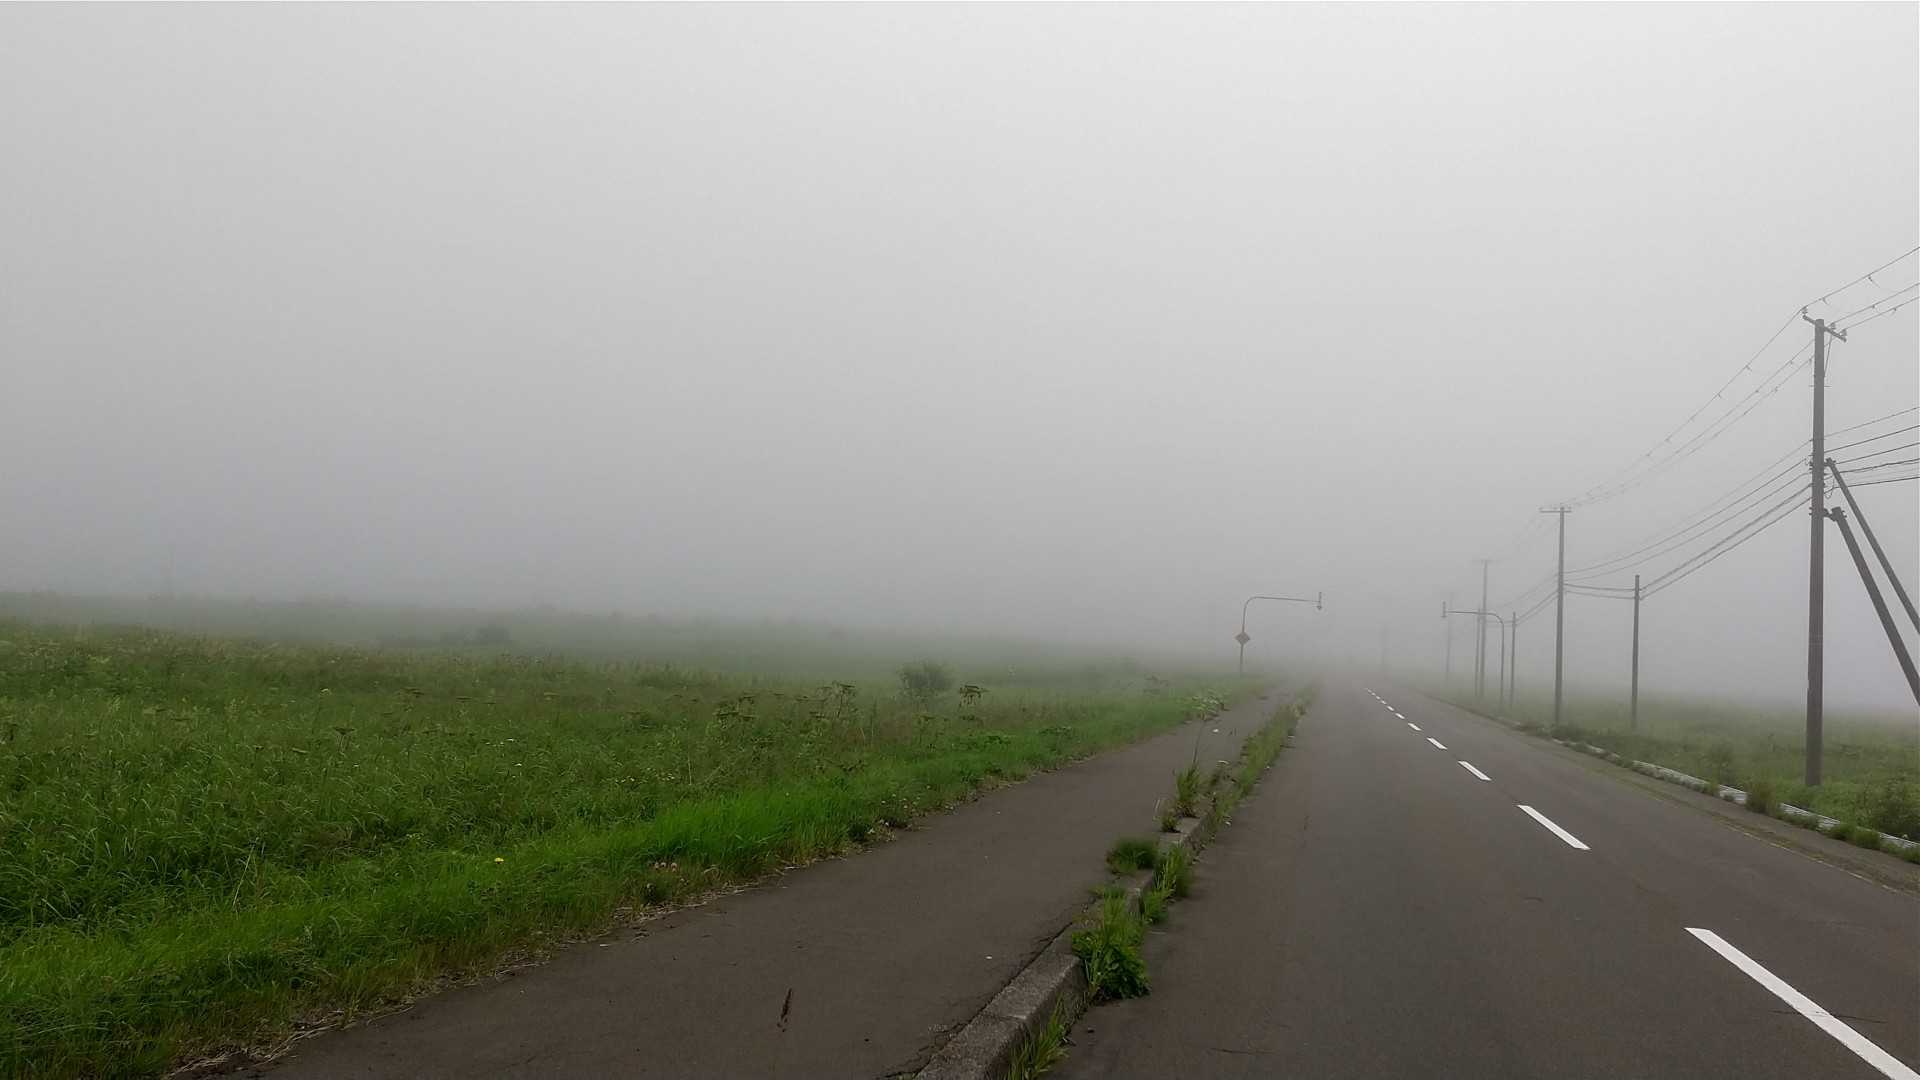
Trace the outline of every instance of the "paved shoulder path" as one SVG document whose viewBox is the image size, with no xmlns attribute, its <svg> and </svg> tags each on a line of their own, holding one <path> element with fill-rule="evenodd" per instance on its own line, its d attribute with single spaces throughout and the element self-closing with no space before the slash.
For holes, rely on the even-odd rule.
<svg viewBox="0 0 1920 1080">
<path fill-rule="evenodd" d="M 1150 997 L 1094 1009 L 1077 1025 L 1060 1077 L 1578 1077 L 1915 1078 L 1920 1061 L 1920 899 L 1732 827 L 1716 816 L 1616 781 L 1617 767 L 1555 749 L 1449 706 L 1387 687 L 1331 684 L 1259 790 L 1198 864 L 1194 897 L 1173 909 L 1166 931 L 1149 937 Z"/>
<path fill-rule="evenodd" d="M 580 946 L 516 976 L 428 999 L 411 1010 L 303 1043 L 290 1059 L 263 1072 L 275 1079 L 436 1078 L 625 1076 L 879 1077 L 919 1068 L 948 1033 L 971 1019 L 1087 902 L 1090 888 L 1105 880 L 1104 853 L 1120 834 L 1152 832 L 1156 801 L 1172 793 L 1174 773 L 1198 754 L 1203 763 L 1232 757 L 1281 699 L 1249 701 L 1219 717 L 996 791 L 859 855 L 798 869 L 771 884 L 654 921 L 635 931 Z"/>
</svg>

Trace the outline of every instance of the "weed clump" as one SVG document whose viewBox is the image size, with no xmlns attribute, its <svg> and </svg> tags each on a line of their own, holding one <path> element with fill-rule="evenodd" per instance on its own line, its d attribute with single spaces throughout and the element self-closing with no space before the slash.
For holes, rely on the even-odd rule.
<svg viewBox="0 0 1920 1080">
<path fill-rule="evenodd" d="M 1202 777 L 1198 764 L 1194 763 L 1176 774 L 1176 808 L 1180 816 L 1195 816 L 1199 797 L 1201 793 Z"/>
<path fill-rule="evenodd" d="M 1071 940 L 1073 953 L 1080 959 L 1094 1001 L 1115 1000 L 1143 996 L 1149 992 L 1149 980 L 1140 948 L 1144 935 L 1144 921 L 1130 908 L 1123 890 L 1111 889 L 1106 891 L 1090 925 L 1074 934 Z"/>
<path fill-rule="evenodd" d="M 1156 813 L 1160 831 L 1168 833 L 1177 832 L 1180 815 L 1177 806 L 1165 800 L 1161 800 L 1156 806 Z"/>
<path fill-rule="evenodd" d="M 1064 1058 L 1068 1025 L 1068 1007 L 1064 1001 L 1056 1005 L 1047 1022 L 1040 1030 L 1022 1041 L 1015 1051 L 1007 1073 L 1007 1080 L 1035 1080 Z"/>
<path fill-rule="evenodd" d="M 1746 809 L 1754 813 L 1770 815 L 1776 810 L 1777 802 L 1772 783 L 1768 778 L 1760 777 L 1749 781 L 1746 786 L 1747 795 L 1745 805 Z"/>
<path fill-rule="evenodd" d="M 1142 892 L 1140 900 L 1140 911 L 1142 919 L 1149 925 L 1154 925 L 1164 920 L 1173 898 L 1172 889 L 1166 883 L 1155 883 Z"/>
<path fill-rule="evenodd" d="M 1192 855 L 1185 846 L 1173 846 L 1160 853 L 1155 866 L 1154 886 L 1165 887 L 1172 897 L 1185 898 L 1190 894 L 1192 882 Z"/>
<path fill-rule="evenodd" d="M 1115 874 L 1124 874 L 1155 867 L 1158 850 L 1156 843 L 1150 839 L 1139 837 L 1123 837 L 1112 846 L 1106 856 L 1106 864 Z"/>
</svg>

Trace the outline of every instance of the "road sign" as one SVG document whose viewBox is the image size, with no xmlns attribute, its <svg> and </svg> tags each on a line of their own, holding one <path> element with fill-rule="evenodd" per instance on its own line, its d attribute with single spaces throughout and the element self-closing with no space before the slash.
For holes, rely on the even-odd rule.
<svg viewBox="0 0 1920 1080">
<path fill-rule="evenodd" d="M 1243 630 L 1235 635 L 1235 640 L 1242 646 L 1250 642 L 1251 638 Z"/>
</svg>

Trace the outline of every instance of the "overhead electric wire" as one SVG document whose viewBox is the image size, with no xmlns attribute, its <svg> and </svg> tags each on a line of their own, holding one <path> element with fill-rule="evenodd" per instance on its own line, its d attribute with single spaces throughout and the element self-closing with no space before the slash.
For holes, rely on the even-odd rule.
<svg viewBox="0 0 1920 1080">
<path fill-rule="evenodd" d="M 1920 448 L 1920 442 L 1911 442 L 1839 459 L 1827 458 L 1836 465 L 1842 465 L 1883 456 L 1890 454 L 1909 451 Z"/>
<path fill-rule="evenodd" d="M 1893 314 L 1914 303 L 1920 296 L 1917 296 L 1881 311 L 1843 326 L 1836 326 L 1834 329 L 1844 332 Z"/>
<path fill-rule="evenodd" d="M 1607 572 L 1643 553 L 1708 526 L 1718 518 L 1737 512 L 1742 506 L 1766 498 L 1771 490 L 1783 490 L 1780 483 L 1808 466 L 1799 455 L 1811 442 L 1804 440 L 1722 496 L 1705 506 L 1701 513 L 1687 522 L 1659 532 L 1638 547 L 1607 558 L 1568 570 L 1568 575 L 1589 575 L 1599 572 Z M 1920 428 L 1914 425 L 1885 432 L 1838 446 L 1836 450 L 1865 445 Z M 1915 409 L 1905 409 L 1841 429 L 1837 433 L 1850 432 L 1905 415 Z"/>
<path fill-rule="evenodd" d="M 1702 532 L 1797 483 L 1803 486 L 1807 483 L 1800 471 L 1807 467 L 1796 461 L 1780 469 L 1760 484 L 1738 492 L 1729 503 L 1725 496 L 1703 515 L 1634 549 L 1597 562 L 1568 570 L 1569 575 L 1589 576 L 1601 573 L 1608 573 L 1650 561 L 1685 544 Z"/>
<path fill-rule="evenodd" d="M 1920 472 L 1913 475 L 1881 478 L 1855 482 L 1850 482 L 1849 487 L 1857 488 L 1887 483 L 1907 482 L 1916 480 L 1920 480 Z"/>
<path fill-rule="evenodd" d="M 1920 458 L 1909 458 L 1905 459 L 1885 462 L 1872 465 L 1861 466 L 1846 471 L 1849 475 L 1860 472 L 1866 472 L 1910 464 L 1920 463 Z"/>
<path fill-rule="evenodd" d="M 1787 385 L 1792 376 L 1811 362 L 1809 343 L 1766 376 L 1747 395 L 1732 403 L 1710 424 L 1666 456 L 1656 461 L 1642 472 L 1628 477 L 1577 500 L 1569 501 L 1568 505 L 1579 506 L 1606 500 L 1639 486 L 1695 453 L 1718 438 Z"/>
<path fill-rule="evenodd" d="M 1835 317 L 1829 321 L 1835 328 L 1839 328 L 1839 324 L 1856 315 L 1875 309 L 1899 296 L 1904 293 L 1920 288 L 1920 281 L 1916 281 L 1893 291 L 1874 303 L 1868 304 L 1842 315 Z"/>
<path fill-rule="evenodd" d="M 1887 432 L 1864 439 L 1835 446 L 1826 446 L 1826 452 L 1830 455 L 1836 452 L 1887 438 L 1894 435 L 1920 430 L 1920 425 L 1911 425 L 1903 428 L 1894 429 Z M 1812 440 L 1803 440 L 1801 446 L 1805 446 Z"/>
<path fill-rule="evenodd" d="M 1798 312 L 1788 318 L 1756 353 L 1751 357 L 1705 402 L 1651 448 L 1629 465 L 1613 474 L 1610 478 L 1592 486 L 1566 502 L 1570 505 L 1584 505 L 1603 500 L 1636 484 L 1634 475 L 1644 462 L 1651 458 L 1696 420 L 1700 415 L 1717 402 L 1740 376 L 1751 370 L 1753 364 L 1796 320 Z M 1710 429 L 1747 398 L 1742 398 L 1709 424 Z M 1777 369 L 1761 380 L 1762 387 L 1777 373 Z M 1676 450 L 1661 461 L 1672 460 L 1680 451 Z M 1660 466 L 1658 460 L 1648 473 Z M 1758 392 L 1758 386 L 1748 397 Z"/>
<path fill-rule="evenodd" d="M 1888 414 L 1828 432 L 1829 437 L 1844 434 L 1898 417 L 1912 413 L 1920 412 L 1920 406 L 1910 406 Z"/>
<path fill-rule="evenodd" d="M 1549 603 L 1555 599 L 1554 594 L 1550 593 L 1520 615 L 1515 620 L 1516 624 L 1523 624 L 1537 614 Z"/>
<path fill-rule="evenodd" d="M 1824 303 L 1831 297 L 1862 282 L 1872 279 L 1875 275 L 1920 252 L 1920 246 L 1916 246 L 1877 268 L 1803 305 L 1802 310 L 1815 304 Z"/>
<path fill-rule="evenodd" d="M 1774 523 L 1787 517 L 1798 504 L 1810 483 L 1738 528 L 1713 546 L 1702 551 L 1644 585 L 1643 598 L 1661 591 L 1741 545 Z"/>
<path fill-rule="evenodd" d="M 1801 306 L 1782 323 L 1759 349 L 1732 373 L 1708 399 L 1631 464 L 1565 502 L 1569 505 L 1587 505 L 1623 494 L 1691 454 L 1691 449 L 1711 441 L 1745 416 L 1784 385 L 1784 380 L 1768 389 L 1775 376 L 1794 369 L 1798 354 L 1764 378 L 1744 397 L 1728 405 L 1707 427 L 1712 434 L 1701 433 L 1663 457 L 1654 457 L 1726 395 L 1731 388 L 1809 307 L 1827 302 L 1831 298 L 1920 253 L 1920 247 L 1916 247 Z M 1916 283 L 1846 315 L 1844 319 L 1879 306 L 1892 297 L 1920 285 Z M 1864 322 L 1899 309 L 1906 301 L 1859 321 Z M 1750 401 L 1754 403 L 1742 411 L 1741 406 Z M 1651 466 L 1641 467 L 1651 460 Z"/>
</svg>

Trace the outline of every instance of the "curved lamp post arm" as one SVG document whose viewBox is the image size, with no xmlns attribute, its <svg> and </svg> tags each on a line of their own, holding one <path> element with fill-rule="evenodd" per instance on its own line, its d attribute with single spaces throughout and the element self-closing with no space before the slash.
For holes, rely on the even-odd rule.
<svg viewBox="0 0 1920 1080">
<path fill-rule="evenodd" d="M 1236 636 L 1239 646 L 1238 672 L 1244 673 L 1244 654 L 1245 646 L 1251 639 L 1246 633 L 1246 622 L 1248 611 L 1252 602 L 1259 600 L 1282 602 L 1311 603 L 1318 610 L 1324 610 L 1324 592 L 1320 592 L 1313 598 L 1259 595 L 1251 596 L 1243 603 L 1242 618 L 1239 632 Z"/>
</svg>

